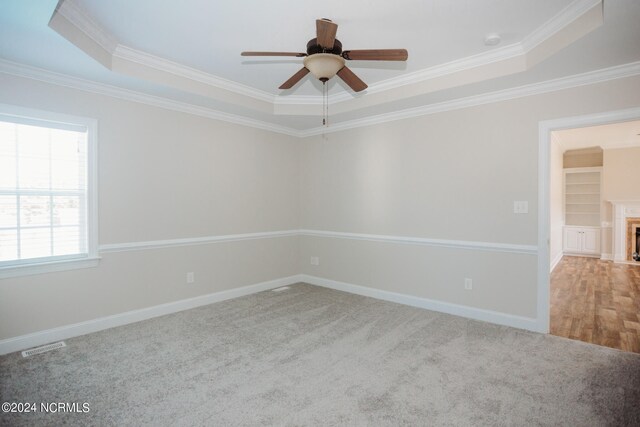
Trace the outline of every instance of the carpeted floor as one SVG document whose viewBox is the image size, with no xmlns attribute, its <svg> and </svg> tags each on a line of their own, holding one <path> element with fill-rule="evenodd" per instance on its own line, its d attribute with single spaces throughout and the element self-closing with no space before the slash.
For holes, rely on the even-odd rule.
<svg viewBox="0 0 640 427">
<path fill-rule="evenodd" d="M 65 348 L 24 359 L 18 352 L 0 358 L 0 401 L 5 402 L 73 402 L 89 404 L 89 413 L 58 413 L 0 414 L 2 425 L 142 425 L 165 426 L 198 425 L 507 425 L 640 426 L 640 355 L 456 317 L 298 283 L 282 293 L 269 291 L 68 340 Z"/>
</svg>

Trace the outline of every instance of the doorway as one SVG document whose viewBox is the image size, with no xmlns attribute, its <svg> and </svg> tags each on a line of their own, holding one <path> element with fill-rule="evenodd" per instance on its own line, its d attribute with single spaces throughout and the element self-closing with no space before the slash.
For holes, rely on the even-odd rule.
<svg viewBox="0 0 640 427">
<path fill-rule="evenodd" d="M 597 341 L 596 344 L 614 346 L 612 324 L 622 325 L 626 328 L 618 332 L 620 346 L 627 350 L 636 348 L 636 339 L 640 334 L 640 319 L 633 319 L 631 314 L 622 311 L 616 320 L 613 315 L 619 311 L 611 308 L 609 303 L 615 300 L 626 304 L 631 307 L 631 312 L 637 314 L 640 310 L 632 308 L 640 301 L 640 296 L 633 298 L 640 293 L 640 267 L 615 263 L 608 260 L 608 250 L 601 250 L 597 258 L 558 256 L 551 258 L 551 248 L 559 246 L 558 229 L 552 234 L 551 211 L 552 183 L 552 150 L 556 148 L 554 144 L 554 132 L 628 122 L 640 119 L 640 107 L 631 109 L 541 122 L 539 126 L 539 158 L 538 275 L 538 325 L 541 332 L 562 335 L 559 330 L 568 330 L 568 338 Z M 551 325 L 552 315 L 552 301 L 554 313 L 558 307 L 557 296 L 561 296 L 574 305 L 569 304 L 560 311 L 566 318 L 561 322 Z M 567 288 L 571 280 L 576 287 L 569 289 L 559 290 L 552 296 L 552 276 L 554 281 L 565 278 Z M 583 301 L 596 302 L 600 304 L 592 309 L 580 309 L 577 305 L 578 299 L 575 293 L 580 291 L 582 285 Z M 607 294 L 597 287 L 594 281 L 597 275 L 616 293 Z M 572 320 L 568 314 L 587 312 L 582 323 L 584 331 L 580 330 L 581 322 Z M 622 277 L 630 277 L 629 291 L 622 289 Z M 603 231 L 603 245 L 610 245 L 611 236 Z M 613 213 L 603 210 L 601 218 L 609 218 Z M 581 275 L 592 272 L 592 279 L 587 279 Z M 589 318 L 593 314 L 593 321 L 589 325 Z M 552 264 L 555 268 L 553 277 L 551 271 Z M 640 188 L 637 197 L 640 202 Z M 638 335 L 625 335 L 634 332 Z"/>
</svg>

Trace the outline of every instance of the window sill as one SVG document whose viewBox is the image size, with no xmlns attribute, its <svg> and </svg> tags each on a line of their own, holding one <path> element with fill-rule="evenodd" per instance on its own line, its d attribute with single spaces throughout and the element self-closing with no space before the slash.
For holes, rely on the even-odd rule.
<svg viewBox="0 0 640 427">
<path fill-rule="evenodd" d="M 0 268 L 0 279 L 32 275 L 54 272 L 79 269 L 85 268 L 89 268 L 97 266 L 101 258 L 99 257 L 92 257 L 88 258 L 76 259 L 37 263 L 20 265 Z"/>
</svg>

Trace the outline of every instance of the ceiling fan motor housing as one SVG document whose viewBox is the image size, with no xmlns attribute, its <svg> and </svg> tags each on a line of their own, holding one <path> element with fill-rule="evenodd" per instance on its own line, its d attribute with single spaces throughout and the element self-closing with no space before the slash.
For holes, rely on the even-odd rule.
<svg viewBox="0 0 640 427">
<path fill-rule="evenodd" d="M 338 55 L 342 54 L 342 43 L 336 38 L 334 42 L 333 48 L 329 49 L 324 48 L 317 43 L 317 38 L 312 38 L 307 44 L 307 55 L 311 55 L 319 53 L 330 53 Z"/>
<path fill-rule="evenodd" d="M 241 56 L 283 56 L 304 57 L 304 66 L 278 88 L 283 89 L 290 89 L 309 73 L 313 74 L 319 81 L 326 82 L 337 74 L 355 93 L 365 90 L 368 86 L 344 64 L 346 60 L 383 61 L 406 61 L 408 57 L 407 49 L 376 49 L 343 51 L 342 43 L 335 38 L 338 26 L 329 19 L 323 18 L 316 20 L 316 37 L 308 41 L 306 53 L 296 52 L 242 52 Z"/>
</svg>

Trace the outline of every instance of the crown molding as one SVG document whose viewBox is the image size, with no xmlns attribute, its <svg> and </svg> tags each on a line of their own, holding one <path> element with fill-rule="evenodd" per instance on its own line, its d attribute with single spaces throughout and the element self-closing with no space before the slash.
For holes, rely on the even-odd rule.
<svg viewBox="0 0 640 427">
<path fill-rule="evenodd" d="M 333 124 L 329 127 L 319 127 L 299 132 L 299 136 L 306 137 L 336 132 L 361 127 L 448 111 L 508 100 L 523 97 L 535 95 L 623 78 L 640 75 L 640 61 L 598 70 L 541 82 L 468 97 L 382 114 L 361 119 L 357 119 Z"/>
<path fill-rule="evenodd" d="M 404 86 L 414 84 L 498 62 L 525 56 L 532 50 L 595 7 L 602 4 L 602 0 L 578 0 L 573 2 L 560 12 L 535 30 L 520 42 L 449 62 L 388 79 L 372 84 L 362 93 L 367 94 L 372 94 L 395 89 Z M 281 98 L 276 99 L 276 104 L 292 104 L 296 105 L 305 104 L 321 105 L 323 100 L 318 96 L 299 97 L 293 96 L 285 101 Z M 333 105 L 352 100 L 356 97 L 350 92 L 329 95 L 329 104 Z"/>
<path fill-rule="evenodd" d="M 526 70 L 531 65 L 551 55 L 572 41 L 555 41 L 551 44 L 551 38 L 601 4 L 603 0 L 576 0 L 524 38 L 521 42 L 399 76 L 372 84 L 362 94 L 356 95 L 349 92 L 343 92 L 329 96 L 329 104 L 334 106 L 334 111 L 346 112 L 449 87 Z M 110 60 L 98 59 L 102 64 L 115 71 L 154 81 L 204 96 L 209 96 L 246 107 L 283 115 L 313 115 L 315 110 L 303 107 L 322 105 L 322 96 L 303 96 L 274 94 L 210 74 L 121 44 L 79 5 L 76 0 L 61 0 L 51 20 L 59 13 L 66 19 L 64 23 L 56 22 L 54 29 L 63 35 L 79 31 L 99 45 L 111 56 Z M 548 42 L 535 58 L 530 58 L 531 51 L 546 42 Z M 593 29 L 587 25 L 582 29 L 577 29 L 574 39 Z M 76 45 L 92 56 L 98 54 L 82 46 L 76 41 Z M 60 29 L 65 25 L 72 25 L 74 29 Z M 459 79 L 446 78 L 459 74 Z M 369 97 L 375 94 L 383 96 Z"/>
<path fill-rule="evenodd" d="M 252 98 L 273 105 L 276 95 L 263 91 L 204 72 L 121 44 L 117 39 L 105 29 L 83 8 L 74 0 L 63 0 L 58 5 L 50 22 L 51 27 L 65 37 L 66 32 L 61 26 L 70 25 L 104 49 L 112 57 L 108 64 L 103 64 L 113 71 L 120 72 L 118 59 L 177 76 L 196 82 L 227 91 L 240 96 Z M 51 24 L 58 13 L 65 18 L 67 22 L 58 22 L 55 26 Z M 92 52 L 86 50 L 81 46 L 77 46 L 91 56 Z"/>
<path fill-rule="evenodd" d="M 51 19 L 53 20 L 57 13 L 61 15 L 70 23 L 108 52 L 112 54 L 118 45 L 118 40 L 101 26 L 85 9 L 72 0 L 61 0 L 57 5 L 54 14 Z"/>
<path fill-rule="evenodd" d="M 640 75 L 640 61 L 575 75 L 468 97 L 402 110 L 334 124 L 329 127 L 319 127 L 306 130 L 301 130 L 231 114 L 201 106 L 186 103 L 75 77 L 5 60 L 0 59 L 0 73 L 12 75 L 117 98 L 222 121 L 302 138 L 411 118 L 518 98 L 540 94 L 618 79 Z"/>
<path fill-rule="evenodd" d="M 280 95 L 275 97 L 274 101 L 274 105 L 299 105 L 297 106 L 306 105 L 321 105 L 323 104 L 321 96 L 311 95 Z M 329 95 L 329 104 L 335 103 L 335 98 L 337 94 Z"/>
<path fill-rule="evenodd" d="M 579 0 L 571 3 L 561 11 L 524 38 L 520 43 L 524 52 L 529 52 L 542 43 L 554 35 L 597 6 L 603 7 L 603 0 Z"/>
<path fill-rule="evenodd" d="M 422 82 L 460 72 L 470 70 L 485 65 L 518 57 L 525 54 L 520 43 L 509 45 L 478 54 L 441 64 L 428 68 L 381 81 L 371 85 L 364 91 L 368 94 L 378 93 L 391 90 L 404 86 Z M 349 93 L 344 92 L 335 95 L 332 101 L 336 103 L 352 99 L 354 97 Z"/>
<path fill-rule="evenodd" d="M 208 73 L 138 50 L 119 44 L 118 44 L 113 52 L 114 57 L 143 65 L 147 67 L 166 72 L 215 87 L 270 103 L 275 101 L 276 96 L 264 91 L 259 90 L 242 84 L 218 77 Z"/>
<path fill-rule="evenodd" d="M 0 59 L 0 73 L 22 77 L 97 94 L 104 95 L 166 109 L 195 115 L 259 129 L 275 132 L 292 136 L 299 136 L 299 132 L 295 129 L 224 112 L 171 99 L 147 94 L 106 84 L 88 80 L 35 67 Z"/>
<path fill-rule="evenodd" d="M 618 79 L 640 75 L 640 61 L 575 75 L 493 92 L 422 106 L 334 124 L 329 127 L 319 127 L 301 131 L 293 128 L 278 125 L 195 105 L 130 90 L 54 72 L 35 67 L 0 59 L 0 73 L 7 74 L 126 100 L 227 122 L 302 138 L 411 118 L 502 101 Z"/>
<path fill-rule="evenodd" d="M 562 30 L 595 7 L 602 4 L 602 0 L 576 0 L 524 38 L 521 42 L 509 45 L 421 70 L 384 80 L 370 85 L 363 93 L 370 94 L 391 90 L 404 86 L 422 82 L 488 65 L 494 63 L 527 56 L 532 50 Z M 355 97 L 346 91 L 329 97 L 329 102 L 334 104 L 351 100 Z"/>
</svg>

